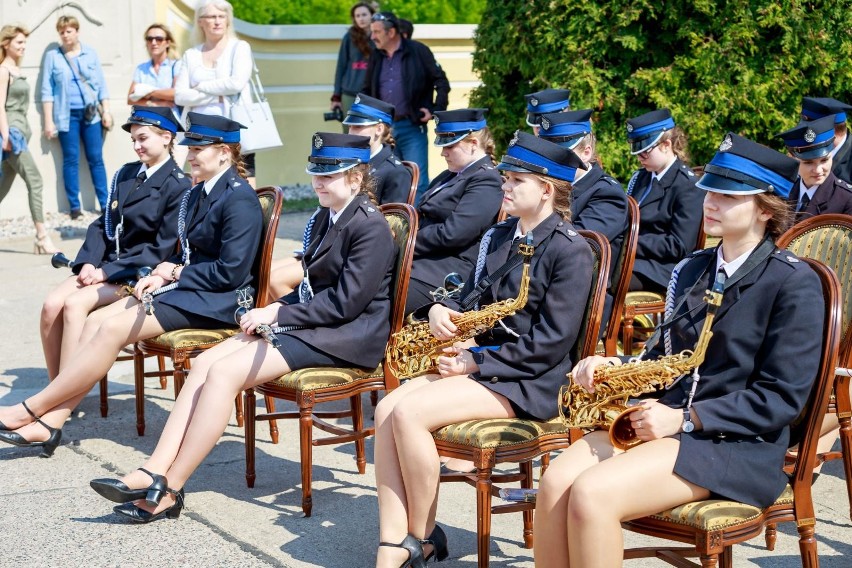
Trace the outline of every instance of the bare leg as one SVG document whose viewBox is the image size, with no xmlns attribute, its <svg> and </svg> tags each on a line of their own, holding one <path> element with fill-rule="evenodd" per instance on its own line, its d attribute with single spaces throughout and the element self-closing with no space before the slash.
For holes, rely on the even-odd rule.
<svg viewBox="0 0 852 568">
<path fill-rule="evenodd" d="M 54 427 L 61 427 L 74 408 L 73 404 L 104 376 L 114 362 L 121 348 L 129 343 L 161 334 L 164 330 L 154 316 L 147 315 L 139 307 L 139 302 L 132 297 L 103 308 L 111 316 L 102 321 L 95 335 L 81 348 L 79 352 L 47 387 L 27 400 L 27 404 L 35 414 L 41 416 L 45 422 Z M 0 409 L 0 421 L 13 428 L 27 425 L 33 420 L 20 405 Z M 46 439 L 46 429 L 39 427 L 33 432 Z M 40 437 L 29 438 L 24 429 L 20 429 L 21 436 L 34 441 Z"/>
<path fill-rule="evenodd" d="M 70 276 L 48 294 L 42 307 L 40 319 L 40 334 L 48 373 L 48 377 L 51 381 L 57 376 L 59 372 L 63 331 L 63 311 L 65 300 L 70 296 L 84 287 L 76 281 L 76 276 Z"/>
<path fill-rule="evenodd" d="M 83 328 L 90 313 L 100 307 L 119 301 L 120 297 L 116 293 L 119 289 L 117 285 L 103 283 L 84 287 L 67 297 L 62 311 L 63 323 L 60 363 L 60 372 L 76 353 L 79 347 Z"/>
<path fill-rule="evenodd" d="M 298 286 L 303 276 L 303 272 L 300 261 L 295 258 L 287 258 L 272 261 L 269 283 L 268 302 L 273 302 L 291 292 Z"/>
<path fill-rule="evenodd" d="M 239 349 L 223 356 L 209 366 L 203 386 L 199 389 L 196 403 L 175 459 L 164 473 L 172 489 L 180 489 L 214 447 L 224 431 L 231 415 L 234 397 L 243 390 L 268 381 L 290 371 L 284 359 L 277 350 L 269 346 L 264 340 L 249 340 Z M 153 512 L 165 510 L 174 504 L 174 497 L 168 494 Z M 152 510 L 143 503 L 136 503 L 143 508 Z M 163 454 L 169 450 L 164 446 Z M 172 433 L 179 428 L 175 426 Z"/>
<path fill-rule="evenodd" d="M 403 485 L 406 491 L 407 525 L 387 526 L 383 523 L 380 529 L 383 541 L 396 543 L 402 541 L 407 533 L 419 538 L 424 538 L 429 535 L 434 527 L 434 520 L 437 503 L 439 479 L 439 457 L 433 441 L 431 432 L 444 425 L 471 419 L 504 418 L 514 415 L 509 401 L 466 376 L 454 376 L 441 379 L 437 378 L 396 402 L 389 418 L 395 440 L 401 442 L 395 444 Z M 387 547 L 380 547 L 377 559 L 377 566 L 393 566 L 402 551 Z M 461 401 L 453 405 L 447 401 Z"/>
</svg>

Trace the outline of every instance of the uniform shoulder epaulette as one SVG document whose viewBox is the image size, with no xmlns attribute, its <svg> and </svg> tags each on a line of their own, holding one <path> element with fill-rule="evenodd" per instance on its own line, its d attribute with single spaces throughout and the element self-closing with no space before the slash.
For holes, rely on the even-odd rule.
<svg viewBox="0 0 852 568">
<path fill-rule="evenodd" d="M 695 177 L 696 175 L 694 171 L 688 166 L 685 164 L 681 163 L 679 172 L 680 171 L 689 177 Z"/>
<path fill-rule="evenodd" d="M 181 170 L 179 166 L 175 166 L 171 172 L 172 177 L 173 177 L 178 180 L 182 180 L 186 178 L 186 177 L 185 173 Z"/>
<path fill-rule="evenodd" d="M 555 231 L 564 235 L 571 240 L 579 237 L 579 234 L 573 227 L 569 222 L 562 220 L 557 223 Z"/>
<path fill-rule="evenodd" d="M 801 265 L 802 261 L 793 253 L 785 249 L 776 249 L 775 253 L 770 257 L 792 266 Z"/>
<path fill-rule="evenodd" d="M 852 184 L 849 183 L 839 178 L 836 178 L 835 183 L 835 185 L 846 191 L 852 192 Z"/>
<path fill-rule="evenodd" d="M 610 176 L 606 175 L 605 175 L 600 178 L 605 181 L 609 184 L 616 187 L 620 187 L 620 183 L 614 178 Z"/>
<path fill-rule="evenodd" d="M 703 255 L 712 255 L 716 254 L 715 248 L 705 248 L 707 249 L 702 249 L 694 251 L 688 254 L 685 258 L 696 258 Z"/>
<path fill-rule="evenodd" d="M 359 205 L 362 210 L 366 212 L 367 215 L 375 214 L 379 212 L 378 208 L 368 197 L 363 197 L 361 200 Z"/>
<path fill-rule="evenodd" d="M 397 166 L 401 166 L 403 165 L 401 161 L 397 158 L 396 157 L 392 157 L 391 160 L 393 164 Z"/>
</svg>

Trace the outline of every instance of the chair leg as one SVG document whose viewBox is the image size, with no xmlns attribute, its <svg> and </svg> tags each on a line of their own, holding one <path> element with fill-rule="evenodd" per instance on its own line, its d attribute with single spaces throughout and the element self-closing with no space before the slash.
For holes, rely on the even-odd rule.
<svg viewBox="0 0 852 568">
<path fill-rule="evenodd" d="M 144 355 L 136 348 L 134 348 L 133 362 L 134 364 L 134 386 L 135 394 L 136 422 L 137 434 L 144 437 L 145 431 L 144 389 L 145 370 L 144 369 Z"/>
<path fill-rule="evenodd" d="M 246 473 L 245 475 L 247 485 L 250 489 L 254 487 L 256 477 L 255 464 L 255 411 L 256 397 L 254 389 L 249 388 L 245 391 L 243 399 L 245 420 Z"/>
<path fill-rule="evenodd" d="M 765 539 L 766 547 L 768 551 L 774 551 L 777 539 L 777 524 L 771 523 L 766 525 L 765 532 Z"/>
<path fill-rule="evenodd" d="M 630 307 L 626 307 L 622 327 L 622 344 L 623 354 L 626 356 L 632 356 L 633 352 L 633 335 L 634 331 L 633 327 L 633 323 L 635 315 L 634 311 Z"/>
<path fill-rule="evenodd" d="M 379 395 L 379 391 L 375 390 L 370 392 L 370 397 L 371 405 L 376 408 L 378 401 Z"/>
<path fill-rule="evenodd" d="M 477 534 L 478 568 L 488 568 L 489 564 L 490 546 L 491 516 L 491 493 L 492 483 L 491 479 L 492 471 L 492 467 L 482 468 L 477 470 L 477 480 L 476 484 L 477 502 Z"/>
<path fill-rule="evenodd" d="M 837 408 L 837 415 L 840 427 L 841 452 L 846 480 L 847 490 L 850 506 L 850 519 L 852 519 L 852 401 L 850 395 L 850 386 L 848 377 L 838 377 L 835 383 L 835 396 Z"/>
<path fill-rule="evenodd" d="M 350 405 L 352 413 L 353 427 L 353 432 L 359 432 L 363 431 L 363 416 L 361 396 L 360 393 L 350 397 Z M 359 474 L 364 474 L 366 470 L 366 459 L 365 438 L 359 438 L 355 440 L 356 452 L 356 463 Z"/>
<path fill-rule="evenodd" d="M 161 354 L 157 356 L 158 367 L 160 374 L 160 379 L 159 377 L 161 389 L 164 390 L 167 388 L 167 377 L 165 374 L 165 358 Z"/>
<path fill-rule="evenodd" d="M 313 446 L 312 439 L 314 398 L 312 394 L 299 397 L 299 413 L 300 453 L 302 484 L 302 507 L 305 517 L 310 517 L 312 512 L 312 450 Z"/>
<path fill-rule="evenodd" d="M 803 568 L 819 568 L 819 561 L 817 551 L 817 543 L 815 537 L 815 523 L 813 522 L 797 526 L 797 530 L 799 535 L 799 543 L 802 565 Z"/>
<path fill-rule="evenodd" d="M 236 419 L 236 423 L 238 427 L 244 427 L 244 418 L 243 411 L 242 398 L 241 394 L 237 394 L 235 398 Z"/>
<path fill-rule="evenodd" d="M 108 379 L 105 375 L 100 381 L 99 389 L 100 391 L 100 412 L 102 417 L 107 417 L 108 413 Z"/>
<path fill-rule="evenodd" d="M 523 536 L 525 549 L 533 549 L 533 528 L 534 512 L 532 509 L 522 510 L 523 522 Z M 532 489 L 533 485 L 533 466 L 532 461 L 528 461 L 520 463 L 520 470 L 524 477 L 521 481 L 521 487 L 525 489 Z"/>
<path fill-rule="evenodd" d="M 186 375 L 184 369 L 188 369 L 190 365 L 189 360 L 184 352 L 173 352 L 172 356 L 175 400 L 176 400 L 184 384 Z"/>
<path fill-rule="evenodd" d="M 279 430 L 277 424 L 277 420 L 273 419 L 269 421 L 269 427 L 271 440 L 273 444 L 278 444 L 279 438 Z M 266 409 L 268 414 L 271 414 L 275 412 L 275 399 L 271 396 L 267 395 L 264 397 Z"/>
</svg>

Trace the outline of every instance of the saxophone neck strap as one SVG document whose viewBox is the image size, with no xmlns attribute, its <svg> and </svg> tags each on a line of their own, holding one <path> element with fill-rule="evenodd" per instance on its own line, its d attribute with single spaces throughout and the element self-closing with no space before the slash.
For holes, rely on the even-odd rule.
<svg viewBox="0 0 852 568">
<path fill-rule="evenodd" d="M 504 276 L 524 261 L 525 256 L 518 252 L 512 256 L 492 274 L 489 274 L 481 278 L 476 284 L 472 291 L 461 301 L 460 308 L 462 312 L 468 311 L 473 307 L 478 304 L 485 291 Z M 553 236 L 555 231 L 545 238 L 536 250 L 545 248 L 547 244 Z"/>
<path fill-rule="evenodd" d="M 682 296 L 669 317 L 656 328 L 653 335 L 647 340 L 640 359 L 654 348 L 658 342 L 662 333 L 677 321 L 688 315 L 697 309 L 704 308 L 705 304 L 700 305 L 679 315 L 680 310 L 694 288 L 702 281 L 704 276 L 716 262 L 717 254 L 712 254 L 709 262 L 695 282 Z M 726 291 L 741 280 L 770 257 L 776 249 L 775 242 L 767 235 L 751 254 L 743 265 L 729 278 L 724 282 L 724 291 Z"/>
</svg>

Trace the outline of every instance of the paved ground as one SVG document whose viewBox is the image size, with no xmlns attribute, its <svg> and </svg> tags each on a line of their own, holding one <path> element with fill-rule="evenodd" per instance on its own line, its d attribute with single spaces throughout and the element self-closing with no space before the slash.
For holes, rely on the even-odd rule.
<svg viewBox="0 0 852 568">
<path fill-rule="evenodd" d="M 164 391 L 152 380 L 146 392 L 147 436 L 136 436 L 130 364 L 118 363 L 110 374 L 110 413 L 106 419 L 100 417 L 96 392 L 86 398 L 64 429 L 63 443 L 52 459 L 39 459 L 33 450 L 0 446 L 0 531 L 7 544 L 0 555 L 0 567 L 133 566 L 357 567 L 372 566 L 378 534 L 373 464 L 368 464 L 366 475 L 357 475 L 351 447 L 341 446 L 316 447 L 314 451 L 314 516 L 301 517 L 297 431 L 293 421 L 282 422 L 282 442 L 272 446 L 265 426 L 259 426 L 257 487 L 247 490 L 244 480 L 244 450 L 242 430 L 233 425 L 187 486 L 187 509 L 182 517 L 141 526 L 129 524 L 111 512 L 111 506 L 88 487 L 89 479 L 119 475 L 139 466 L 154 445 L 172 403 L 171 385 Z M 32 256 L 30 239 L 0 240 L 0 382 L 0 406 L 17 403 L 45 385 L 46 378 L 37 329 L 41 300 L 67 273 L 51 268 L 46 257 Z M 815 487 L 818 523 L 817 530 L 822 567 L 852 567 L 852 533 L 841 468 L 831 463 Z M 475 503 L 472 488 L 453 484 L 443 488 L 437 519 L 447 528 L 452 558 L 443 564 L 449 568 L 475 566 Z M 522 548 L 519 515 L 495 516 L 491 553 L 492 567 L 533 567 L 531 551 Z M 783 524 L 776 552 L 767 553 L 759 540 L 736 548 L 736 566 L 800 567 L 795 528 Z M 285 256 L 297 246 L 307 215 L 284 216 L 276 256 Z M 79 248 L 80 240 L 57 240 L 70 257 Z M 631 561 L 628 566 L 642 567 L 662 565 L 653 561 Z M 650 540 L 628 535 L 628 544 L 647 544 Z"/>
</svg>

